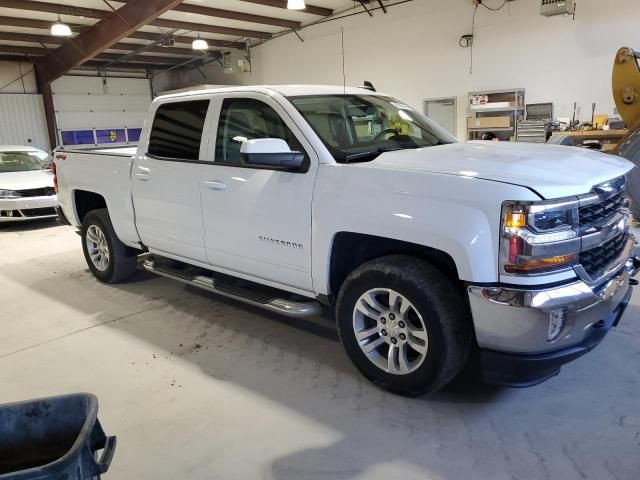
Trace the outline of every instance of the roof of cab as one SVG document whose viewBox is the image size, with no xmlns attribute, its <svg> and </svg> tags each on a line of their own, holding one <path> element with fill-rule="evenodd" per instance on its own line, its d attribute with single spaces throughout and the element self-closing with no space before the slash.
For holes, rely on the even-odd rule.
<svg viewBox="0 0 640 480">
<path fill-rule="evenodd" d="M 206 86 L 200 86 L 193 89 L 193 90 L 162 95 L 157 98 L 172 98 L 213 93 L 248 92 L 256 92 L 270 94 L 275 93 L 279 93 L 284 96 L 329 95 L 341 95 L 345 94 L 358 95 L 381 95 L 380 92 L 375 92 L 365 88 L 322 85 L 257 85 L 253 86 L 232 86 L 228 87 Z"/>
</svg>

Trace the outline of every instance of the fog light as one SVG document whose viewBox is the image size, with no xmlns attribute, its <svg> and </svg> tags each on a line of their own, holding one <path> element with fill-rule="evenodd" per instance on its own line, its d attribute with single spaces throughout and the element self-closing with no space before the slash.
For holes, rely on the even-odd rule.
<svg viewBox="0 0 640 480">
<path fill-rule="evenodd" d="M 547 341 L 551 342 L 557 339 L 564 327 L 568 314 L 566 307 L 562 309 L 553 310 L 549 313 L 549 317 L 548 336 Z"/>
</svg>

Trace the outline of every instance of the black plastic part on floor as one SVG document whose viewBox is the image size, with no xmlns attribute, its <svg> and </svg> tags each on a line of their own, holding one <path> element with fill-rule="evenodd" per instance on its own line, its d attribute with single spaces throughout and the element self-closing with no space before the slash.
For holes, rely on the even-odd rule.
<svg viewBox="0 0 640 480">
<path fill-rule="evenodd" d="M 98 399 L 93 394 L 75 394 L 0 405 L 0 480 L 92 479 L 107 471 L 114 453 L 117 438 L 106 436 L 97 418 L 98 406 Z M 103 449 L 100 459 L 96 461 L 96 453 Z"/>
</svg>

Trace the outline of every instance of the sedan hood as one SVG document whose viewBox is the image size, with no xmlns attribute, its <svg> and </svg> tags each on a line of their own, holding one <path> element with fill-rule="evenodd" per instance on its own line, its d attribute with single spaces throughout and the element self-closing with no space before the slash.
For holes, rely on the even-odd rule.
<svg viewBox="0 0 640 480">
<path fill-rule="evenodd" d="M 8 172 L 0 172 L 0 189 L 13 190 L 23 190 L 49 187 L 53 187 L 53 175 L 50 171 L 40 170 L 34 170 L 32 171 Z"/>
<path fill-rule="evenodd" d="M 446 174 L 477 178 L 523 186 L 533 190 L 546 199 L 558 198 L 587 193 L 596 185 L 625 174 L 634 167 L 632 163 L 622 158 L 582 148 L 541 144 L 531 144 L 508 142 L 468 142 L 417 149 L 387 152 L 368 164 L 372 167 Z"/>
</svg>

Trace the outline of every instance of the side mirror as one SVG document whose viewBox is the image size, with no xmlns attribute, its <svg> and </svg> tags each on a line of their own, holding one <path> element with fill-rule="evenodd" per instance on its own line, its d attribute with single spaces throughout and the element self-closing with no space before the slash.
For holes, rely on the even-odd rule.
<svg viewBox="0 0 640 480">
<path fill-rule="evenodd" d="M 278 167 L 294 170 L 302 166 L 304 159 L 304 153 L 295 151 L 291 151 L 288 145 L 284 140 L 275 138 L 263 138 L 243 141 L 240 151 L 243 159 L 247 164 L 254 165 Z"/>
</svg>

